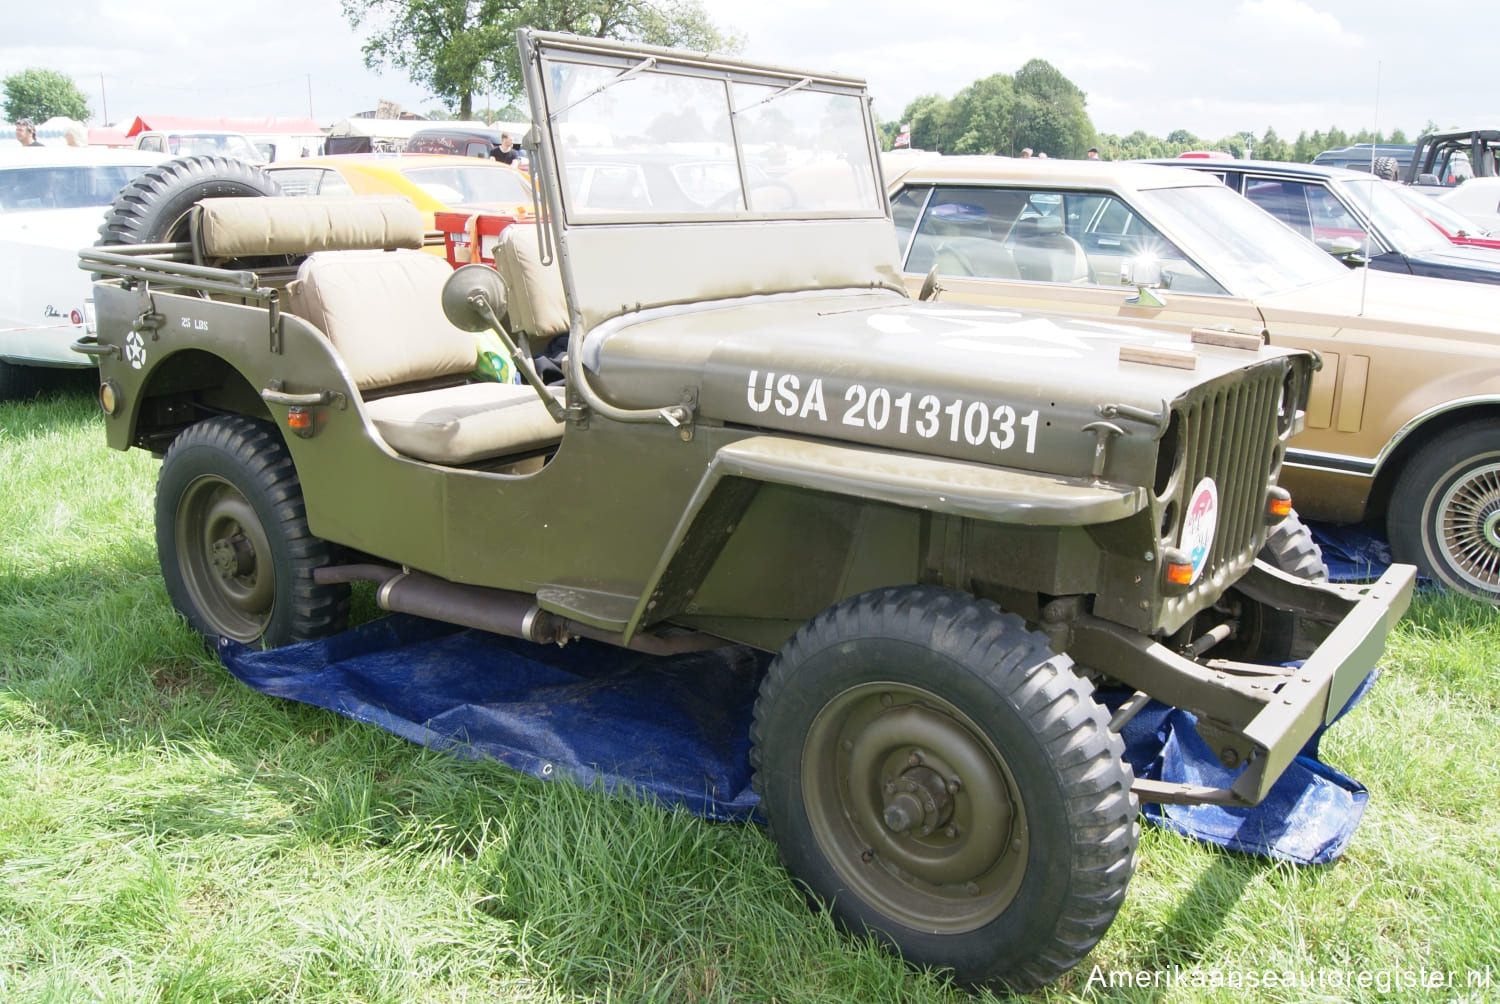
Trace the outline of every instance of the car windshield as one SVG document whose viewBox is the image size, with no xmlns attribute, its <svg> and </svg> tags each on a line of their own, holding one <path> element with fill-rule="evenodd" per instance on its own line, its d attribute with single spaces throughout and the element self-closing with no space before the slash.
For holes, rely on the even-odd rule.
<svg viewBox="0 0 1500 1004">
<path fill-rule="evenodd" d="M 1216 185 L 1141 190 L 1138 198 L 1151 215 L 1162 221 L 1181 249 L 1223 284 L 1233 295 L 1250 298 L 1299 288 L 1348 273 L 1346 267 L 1260 208 L 1225 187 Z"/>
<path fill-rule="evenodd" d="M 1371 220 L 1381 238 L 1395 250 L 1403 254 L 1443 249 L 1451 245 L 1445 236 L 1433 227 L 1427 216 L 1409 204 L 1384 181 L 1373 177 L 1351 180 L 1339 180 L 1338 185 L 1346 200 L 1355 206 Z"/>
<path fill-rule="evenodd" d="M 507 205 L 528 204 L 533 200 L 530 188 L 519 173 L 499 164 L 480 161 L 470 164 L 404 168 L 400 173 L 445 206 L 494 204 Z"/>
<path fill-rule="evenodd" d="M 0 209 L 6 212 L 97 207 L 107 207 L 118 192 L 147 166 L 143 165 L 76 165 L 25 167 L 0 170 Z"/>
<path fill-rule="evenodd" d="M 1418 193 L 1407 187 L 1391 182 L 1386 182 L 1386 188 L 1399 199 L 1431 222 L 1441 227 L 1448 236 L 1482 237 L 1489 235 L 1485 228 L 1444 203 L 1433 197 Z"/>
<path fill-rule="evenodd" d="M 570 222 L 728 214 L 762 216 L 876 216 L 885 212 L 860 94 L 804 80 L 791 86 L 734 81 L 675 68 L 670 72 L 649 69 L 647 63 L 622 73 L 620 65 L 594 65 L 558 61 L 546 76 L 555 113 L 553 138 L 564 182 L 564 202 Z"/>
<path fill-rule="evenodd" d="M 254 163 L 265 161 L 265 155 L 245 137 L 237 134 L 191 133 L 171 133 L 167 139 L 167 151 L 175 156 L 214 155 L 228 156 Z"/>
</svg>

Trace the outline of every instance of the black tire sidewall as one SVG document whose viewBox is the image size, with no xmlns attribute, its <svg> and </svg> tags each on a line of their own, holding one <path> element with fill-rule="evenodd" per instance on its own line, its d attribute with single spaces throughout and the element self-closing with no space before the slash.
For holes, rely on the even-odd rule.
<svg viewBox="0 0 1500 1004">
<path fill-rule="evenodd" d="M 879 590 L 846 599 L 805 624 L 782 649 L 763 681 L 752 730 L 756 790 L 784 863 L 844 927 L 888 941 L 913 963 L 951 969 L 963 984 L 1005 984 L 1015 990 L 1033 990 L 1075 966 L 1106 931 L 1126 893 L 1138 837 L 1138 810 L 1121 739 L 1109 730 L 1108 716 L 1065 656 L 1053 654 L 1046 637 L 987 601 L 935 586 L 905 586 Z M 960 715 L 1003 759 L 1007 786 L 1025 814 L 1027 833 L 1025 867 L 1010 897 L 994 916 L 977 915 L 968 931 L 915 929 L 864 900 L 830 857 L 859 844 L 851 830 L 845 848 L 825 850 L 815 833 L 823 825 L 840 827 L 848 806 L 809 810 L 802 775 L 804 759 L 825 754 L 809 746 L 811 729 L 823 710 L 855 686 L 884 683 L 930 693 Z M 819 724 L 820 743 L 828 742 L 832 723 Z"/>
<path fill-rule="evenodd" d="M 303 639 L 297 619 L 296 582 L 299 570 L 276 500 L 271 497 L 269 477 L 289 454 L 273 432 L 269 444 L 261 440 L 262 424 L 240 416 L 203 421 L 182 434 L 167 452 L 158 475 L 155 518 L 158 555 L 169 598 L 195 631 L 210 639 L 222 636 L 195 603 L 185 581 L 177 540 L 178 515 L 184 492 L 198 479 L 209 475 L 229 483 L 245 498 L 258 520 L 271 550 L 269 567 L 275 579 L 272 612 L 259 641 L 270 647 Z M 257 555 L 258 566 L 266 567 L 265 557 Z"/>
<path fill-rule="evenodd" d="M 1020 795 L 1032 835 L 1025 873 L 1011 906 L 990 923 L 960 936 L 935 936 L 901 926 L 867 904 L 839 881 L 808 821 L 799 769 L 782 769 L 766 790 L 777 802 L 766 807 L 768 817 L 777 820 L 775 835 L 789 866 L 818 898 L 852 929 L 865 929 L 900 943 L 906 955 L 968 975 L 995 965 L 994 948 L 1001 947 L 1009 958 L 999 968 L 1017 965 L 1035 954 L 1053 928 L 1071 889 L 1072 869 L 1068 854 L 1056 854 L 1046 835 L 1069 831 L 1062 787 L 1044 747 L 1034 742 L 1030 727 L 1016 708 L 963 664 L 913 643 L 888 639 L 864 639 L 821 650 L 799 665 L 800 685 L 788 688 L 765 730 L 765 747 L 801 751 L 804 738 L 825 705 L 842 691 L 878 677 L 893 683 L 923 687 L 965 711 L 1004 757 Z"/>
<path fill-rule="evenodd" d="M 1426 447 L 1403 471 L 1396 494 L 1392 497 L 1387 520 L 1387 534 L 1395 560 L 1416 564 L 1422 573 L 1447 587 L 1493 602 L 1500 599 L 1500 591 L 1487 590 L 1462 578 L 1451 568 L 1442 554 L 1437 524 L 1439 504 L 1444 494 L 1454 485 L 1470 477 L 1475 469 L 1487 464 L 1500 463 L 1500 443 L 1492 426 L 1470 425 L 1457 429 Z"/>
<path fill-rule="evenodd" d="M 187 239 L 181 231 L 184 217 L 198 201 L 210 198 L 280 196 L 280 188 L 272 178 L 257 167 L 242 161 L 220 156 L 194 156 L 170 161 L 147 170 L 125 187 L 114 199 L 99 229 L 101 245 L 155 243 Z"/>
</svg>

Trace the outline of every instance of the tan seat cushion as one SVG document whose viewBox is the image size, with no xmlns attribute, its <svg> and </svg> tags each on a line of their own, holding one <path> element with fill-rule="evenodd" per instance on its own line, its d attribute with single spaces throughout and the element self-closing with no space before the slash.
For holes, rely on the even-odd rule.
<svg viewBox="0 0 1500 1004">
<path fill-rule="evenodd" d="M 299 254 L 327 250 L 422 248 L 425 234 L 423 217 L 410 201 L 400 196 L 311 196 L 294 198 L 252 197 L 206 199 L 200 203 L 199 236 L 205 255 L 212 257 L 236 257 L 281 254 Z"/>
<path fill-rule="evenodd" d="M 506 282 L 511 328 L 530 336 L 542 339 L 569 332 L 570 324 L 565 293 L 556 261 L 545 267 L 541 262 L 537 224 L 508 225 L 502 233 L 495 254 L 496 267 Z"/>
<path fill-rule="evenodd" d="M 534 389 L 525 384 L 475 383 L 457 387 L 394 396 L 367 402 L 364 408 L 382 437 L 398 453 L 439 464 L 459 465 L 491 457 L 529 452 L 560 442 L 565 425 L 554 421 Z M 560 386 L 553 391 L 561 399 Z"/>
<path fill-rule="evenodd" d="M 349 369 L 359 390 L 368 391 L 408 383 L 461 376 L 476 368 L 477 350 L 474 335 L 449 323 L 441 308 L 441 290 L 452 269 L 443 259 L 417 251 L 344 251 L 313 254 L 299 267 L 298 278 L 287 287 L 289 310 L 314 324 L 329 338 Z"/>
</svg>

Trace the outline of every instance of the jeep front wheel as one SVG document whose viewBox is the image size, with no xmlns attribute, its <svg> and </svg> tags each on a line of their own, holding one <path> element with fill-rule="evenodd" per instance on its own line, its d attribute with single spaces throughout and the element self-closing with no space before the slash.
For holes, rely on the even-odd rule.
<svg viewBox="0 0 1500 1004">
<path fill-rule="evenodd" d="M 915 964 L 949 968 L 965 983 L 1001 983 L 1022 991 L 1047 983 L 1077 964 L 1106 931 L 1124 898 L 1138 837 L 1137 810 L 1122 744 L 1086 682 L 1018 618 L 966 595 L 933 587 L 902 587 L 866 593 L 837 604 L 798 630 L 770 667 L 755 708 L 752 754 L 763 811 L 787 868 L 849 929 L 875 933 Z"/>
<path fill-rule="evenodd" d="M 1396 561 L 1415 563 L 1422 573 L 1449 587 L 1491 602 L 1500 602 L 1500 449 L 1492 424 L 1475 423 L 1457 427 L 1428 445 L 1404 468 L 1387 514 L 1387 534 Z"/>
<path fill-rule="evenodd" d="M 349 586 L 314 584 L 312 571 L 332 561 L 331 547 L 309 531 L 298 478 L 290 456 L 274 428 L 239 415 L 208 419 L 185 430 L 171 445 L 161 465 L 156 492 L 156 534 L 159 559 L 170 600 L 193 628 L 208 639 L 220 636 L 269 647 L 323 637 L 343 629 L 349 613 Z"/>
</svg>

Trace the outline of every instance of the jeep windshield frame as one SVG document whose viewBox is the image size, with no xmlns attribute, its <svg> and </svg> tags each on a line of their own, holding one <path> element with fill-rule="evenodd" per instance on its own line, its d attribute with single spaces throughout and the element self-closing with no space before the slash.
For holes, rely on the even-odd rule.
<svg viewBox="0 0 1500 1004">
<path fill-rule="evenodd" d="M 862 82 L 792 71 L 778 71 L 707 57 L 684 60 L 684 54 L 636 47 L 624 49 L 591 40 L 536 37 L 550 143 L 560 184 L 557 209 L 568 224 L 881 217 L 887 210 Z"/>
<path fill-rule="evenodd" d="M 539 192 L 543 260 L 555 255 L 566 293 L 574 347 L 607 320 L 659 309 L 694 309 L 754 295 L 882 289 L 905 296 L 864 81 L 636 44 L 520 29 L 518 42 L 534 126 L 524 144 L 532 154 L 532 175 Z"/>
</svg>

